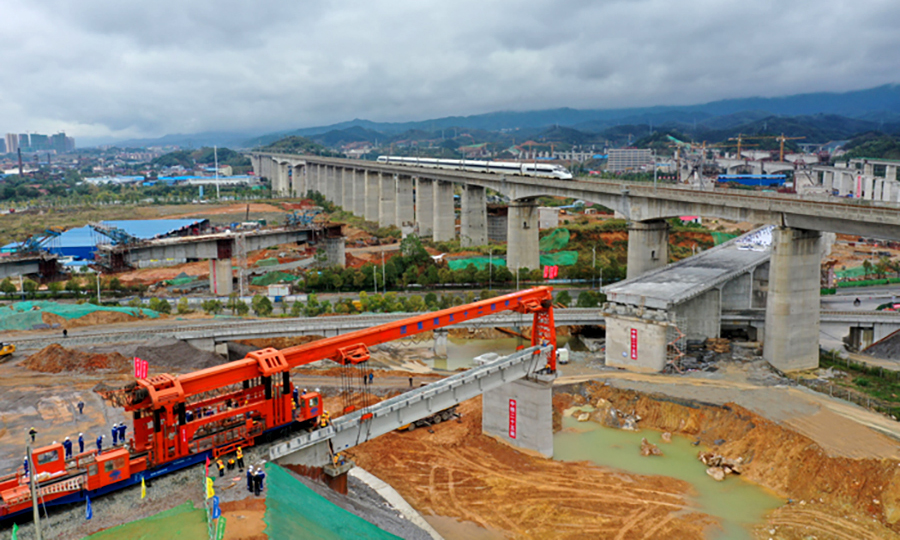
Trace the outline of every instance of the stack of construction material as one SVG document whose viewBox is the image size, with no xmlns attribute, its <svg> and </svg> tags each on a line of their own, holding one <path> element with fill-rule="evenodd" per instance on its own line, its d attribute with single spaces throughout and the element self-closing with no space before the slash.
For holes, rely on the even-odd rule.
<svg viewBox="0 0 900 540">
<path fill-rule="evenodd" d="M 729 353 L 731 351 L 731 347 L 730 340 L 723 338 L 708 338 L 705 343 L 706 349 L 719 354 Z"/>
</svg>

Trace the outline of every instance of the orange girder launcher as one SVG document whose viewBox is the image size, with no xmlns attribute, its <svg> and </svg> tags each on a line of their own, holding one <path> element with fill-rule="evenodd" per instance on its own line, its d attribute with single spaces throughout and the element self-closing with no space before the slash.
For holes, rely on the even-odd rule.
<svg viewBox="0 0 900 540">
<path fill-rule="evenodd" d="M 126 410 L 133 414 L 133 438 L 130 445 L 117 447 L 101 453 L 90 449 L 65 461 L 61 444 L 36 449 L 35 467 L 40 475 L 42 500 L 47 504 L 64 504 L 79 501 L 131 485 L 231 452 L 239 446 L 251 446 L 261 437 L 270 437 L 284 430 L 315 427 L 324 411 L 321 395 L 316 392 L 299 393 L 290 380 L 291 368 L 327 359 L 349 367 L 369 360 L 369 348 L 375 345 L 505 311 L 533 314 L 532 345 L 552 346 L 545 370 L 556 371 L 556 339 L 550 287 L 538 287 L 502 296 L 405 319 L 282 350 L 268 348 L 252 352 L 240 360 L 179 376 L 161 374 L 138 380 L 130 392 Z M 23 469 L 0 479 L 0 520 L 28 514 L 31 504 Z"/>
<path fill-rule="evenodd" d="M 546 369 L 556 371 L 556 339 L 553 315 L 551 286 L 530 289 L 385 324 L 281 350 L 269 348 L 249 353 L 244 359 L 176 377 L 164 374 L 138 381 L 139 388 L 127 410 L 134 414 L 134 451 L 147 452 L 149 465 L 154 466 L 208 451 L 215 457 L 231 451 L 238 445 L 252 445 L 257 436 L 291 425 L 295 421 L 312 427 L 323 411 L 320 394 L 311 391 L 298 397 L 299 405 L 295 410 L 292 402 L 293 386 L 289 379 L 292 368 L 328 358 L 342 365 L 358 364 L 369 359 L 369 347 L 379 344 L 505 311 L 533 314 L 532 345 L 552 345 Z"/>
</svg>

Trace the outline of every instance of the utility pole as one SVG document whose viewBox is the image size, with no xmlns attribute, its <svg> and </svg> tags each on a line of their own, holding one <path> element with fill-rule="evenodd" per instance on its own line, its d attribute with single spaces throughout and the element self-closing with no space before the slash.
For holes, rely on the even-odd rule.
<svg viewBox="0 0 900 540">
<path fill-rule="evenodd" d="M 386 294 L 386 279 L 385 258 L 384 252 L 383 248 L 381 253 L 382 257 L 382 266 L 383 274 L 382 272 L 383 281 L 383 285 L 382 289 L 385 294 Z"/>
<path fill-rule="evenodd" d="M 489 249 L 489 290 L 492 290 L 492 249 Z"/>
<path fill-rule="evenodd" d="M 596 246 L 592 246 L 592 260 L 593 258 L 592 267 L 592 284 L 593 288 L 596 288 Z"/>
<path fill-rule="evenodd" d="M 35 530 L 35 538 L 38 540 L 42 539 L 39 517 L 39 509 L 37 495 L 37 489 L 35 475 L 35 469 L 31 444 L 29 441 L 27 444 L 26 450 L 28 462 L 28 469 L 26 473 L 29 477 L 30 490 L 32 502 L 33 518 Z"/>
<path fill-rule="evenodd" d="M 102 305 L 101 298 L 101 291 L 100 282 L 101 272 L 97 272 L 96 276 L 97 284 L 97 293 L 98 297 L 97 299 L 98 305 Z"/>
<path fill-rule="evenodd" d="M 220 199 L 219 176 L 219 171 L 217 155 L 217 146 L 214 145 L 214 149 L 215 171 L 215 180 L 216 188 L 217 200 Z"/>
</svg>

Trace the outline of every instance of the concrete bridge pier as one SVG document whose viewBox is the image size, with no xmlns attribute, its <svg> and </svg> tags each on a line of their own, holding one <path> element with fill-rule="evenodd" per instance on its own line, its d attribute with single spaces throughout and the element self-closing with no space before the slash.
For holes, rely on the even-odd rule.
<svg viewBox="0 0 900 540">
<path fill-rule="evenodd" d="M 482 186 L 465 185 L 462 192 L 460 222 L 460 246 L 465 247 L 478 246 L 487 244 L 487 216 L 485 190 Z"/>
<path fill-rule="evenodd" d="M 365 211 L 365 191 L 366 187 L 365 172 L 355 169 L 351 169 L 351 182 L 352 198 L 349 210 L 357 216 L 364 217 Z"/>
<path fill-rule="evenodd" d="M 537 203 L 533 200 L 519 200 L 510 202 L 508 209 L 507 258 L 507 265 L 514 274 L 524 267 L 532 270 L 540 268 L 539 247 L 539 215 Z"/>
<path fill-rule="evenodd" d="M 429 237 L 433 235 L 434 221 L 434 188 L 432 180 L 423 178 L 415 178 L 415 220 L 419 237 Z"/>
<path fill-rule="evenodd" d="M 209 259 L 209 271 L 210 291 L 213 296 L 229 296 L 233 291 L 233 283 L 232 262 L 229 257 L 224 259 Z"/>
<path fill-rule="evenodd" d="M 628 222 L 628 245 L 627 276 L 628 280 L 666 265 L 668 260 L 668 223 L 664 220 L 651 220 L 647 221 Z"/>
<path fill-rule="evenodd" d="M 397 194 L 396 207 L 396 225 L 402 229 L 407 231 L 413 227 L 415 222 L 414 211 L 413 184 L 413 179 L 408 176 L 397 175 L 396 180 L 396 190 Z"/>
<path fill-rule="evenodd" d="M 379 205 L 378 222 L 381 227 L 386 227 L 396 225 L 397 207 L 397 189 L 396 180 L 392 174 L 383 174 L 379 173 Z"/>
<path fill-rule="evenodd" d="M 352 180 L 351 180 L 347 169 L 342 167 L 339 171 L 339 182 L 340 188 L 338 198 L 339 199 L 335 202 L 345 210 L 349 210 L 352 198 Z"/>
<path fill-rule="evenodd" d="M 273 185 L 273 191 L 275 196 L 282 196 L 280 197 L 288 196 L 290 182 L 289 171 L 290 165 L 286 162 L 278 163 L 278 172 L 277 176 L 278 180 L 276 185 Z"/>
<path fill-rule="evenodd" d="M 292 197 L 302 197 L 305 193 L 305 187 L 306 169 L 303 164 L 293 165 L 291 184 L 291 193 Z"/>
<path fill-rule="evenodd" d="M 773 230 L 773 238 L 766 311 L 764 357 L 771 365 L 783 371 L 788 371 L 815 368 L 819 363 L 820 301 L 820 269 L 822 250 L 821 232 L 783 227 Z"/>
<path fill-rule="evenodd" d="M 364 171 L 365 186 L 364 207 L 364 219 L 368 221 L 379 222 L 380 192 L 380 173 L 375 173 Z"/>
<path fill-rule="evenodd" d="M 532 376 L 511 382 L 483 394 L 482 430 L 484 434 L 491 436 L 513 446 L 538 453 L 549 458 L 553 456 L 552 397 L 552 382 L 556 375 Z"/>
<path fill-rule="evenodd" d="M 345 245 L 345 238 L 340 236 L 336 237 L 326 237 L 324 241 L 326 257 L 326 265 L 329 267 L 335 267 L 335 266 L 343 268 L 346 266 Z"/>
<path fill-rule="evenodd" d="M 448 353 L 448 345 L 449 331 L 446 329 L 437 329 L 433 331 L 433 351 L 436 356 L 442 357 L 446 357 Z"/>
<path fill-rule="evenodd" d="M 433 238 L 435 242 L 446 241 L 450 241 L 454 239 L 455 235 L 455 214 L 453 194 L 453 183 L 442 181 L 434 181 L 433 213 L 434 219 Z"/>
</svg>

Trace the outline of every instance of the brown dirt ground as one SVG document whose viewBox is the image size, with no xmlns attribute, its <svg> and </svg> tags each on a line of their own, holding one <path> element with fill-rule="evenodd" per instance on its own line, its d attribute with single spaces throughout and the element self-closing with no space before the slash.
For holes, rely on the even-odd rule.
<svg viewBox="0 0 900 540">
<path fill-rule="evenodd" d="M 686 483 L 667 477 L 643 477 L 600 468 L 584 463 L 560 462 L 524 454 L 481 433 L 481 399 L 477 398 L 461 404 L 462 420 L 441 423 L 430 432 L 425 429 L 384 435 L 349 452 L 359 465 L 391 484 L 419 511 L 474 522 L 483 527 L 504 531 L 516 538 L 614 538 L 620 540 L 635 538 L 673 539 L 702 538 L 705 530 L 715 524 L 712 518 L 692 511 L 685 497 L 689 487 Z"/>
<path fill-rule="evenodd" d="M 102 354 L 92 354 L 64 348 L 58 344 L 52 344 L 29 356 L 22 362 L 22 366 L 29 370 L 48 373 L 74 372 L 89 373 L 101 370 L 111 370 L 115 372 L 127 372 L 131 366 L 131 362 L 120 353 Z"/>
<path fill-rule="evenodd" d="M 94 312 L 79 318 L 73 319 L 67 319 L 52 313 L 44 312 L 42 315 L 43 322 L 47 324 L 58 324 L 63 328 L 68 329 L 87 326 L 102 325 L 125 322 L 137 322 L 139 319 L 125 313 L 119 312 Z"/>
<path fill-rule="evenodd" d="M 671 399 L 660 400 L 632 391 L 623 391 L 594 382 L 583 385 L 578 396 L 556 396 L 553 409 L 559 412 L 570 405 L 583 403 L 585 395 L 593 402 L 600 398 L 608 399 L 619 410 L 634 410 L 642 419 L 641 426 L 697 437 L 707 445 L 720 438 L 726 441 L 717 446 L 717 452 L 731 458 L 744 457 L 743 476 L 795 502 L 774 512 L 766 523 L 757 526 L 756 537 L 768 539 L 770 528 L 777 527 L 778 538 L 799 539 L 812 537 L 842 539 L 899 539 L 900 525 L 900 462 L 892 459 L 854 459 L 830 455 L 812 440 L 737 405 L 730 404 L 720 407 L 677 402 Z"/>
<path fill-rule="evenodd" d="M 192 207 L 196 210 L 186 214 L 166 216 L 171 219 L 182 218 L 194 218 L 197 214 L 210 215 L 245 214 L 247 210 L 247 203 L 240 203 L 219 207 Z M 249 203 L 250 213 L 285 213 L 284 209 L 274 205 L 265 203 Z"/>
<path fill-rule="evenodd" d="M 240 500 L 223 502 L 219 505 L 223 516 L 228 521 L 223 540 L 268 540 L 268 536 L 263 532 L 266 526 L 263 520 L 266 510 L 266 501 L 262 498 L 248 498 Z"/>
</svg>

